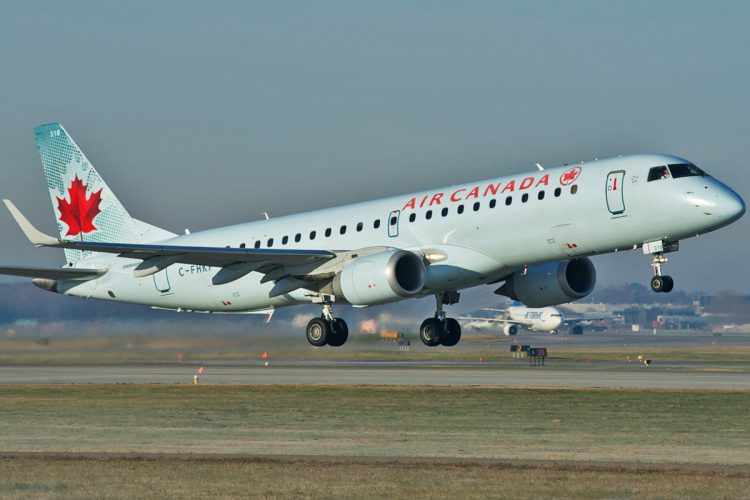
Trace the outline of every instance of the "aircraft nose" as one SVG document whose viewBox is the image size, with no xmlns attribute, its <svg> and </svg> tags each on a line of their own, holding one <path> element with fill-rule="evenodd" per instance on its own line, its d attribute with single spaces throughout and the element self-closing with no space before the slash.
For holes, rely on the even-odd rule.
<svg viewBox="0 0 750 500">
<path fill-rule="evenodd" d="M 746 210 L 746 206 L 744 201 L 738 194 L 728 187 L 724 187 L 717 203 L 717 212 L 724 221 L 725 225 L 731 223 L 737 220 L 743 216 Z"/>
</svg>

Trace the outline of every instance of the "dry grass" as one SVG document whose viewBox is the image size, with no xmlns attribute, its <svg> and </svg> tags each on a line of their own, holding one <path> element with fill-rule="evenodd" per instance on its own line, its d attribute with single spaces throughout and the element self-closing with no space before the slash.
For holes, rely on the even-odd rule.
<svg viewBox="0 0 750 500">
<path fill-rule="evenodd" d="M 747 418 L 750 392 L 555 390 L 520 390 L 471 388 L 363 387 L 93 385 L 89 386 L 0 386 L 0 498 L 91 498 L 409 498 L 506 498 L 513 499 L 560 498 L 724 499 L 750 498 L 750 422 Z"/>
<path fill-rule="evenodd" d="M 219 362 L 240 362 L 257 361 L 261 352 L 270 350 L 275 360 L 444 361 L 476 361 L 481 358 L 494 363 L 512 363 L 507 347 L 515 340 L 503 338 L 498 341 L 493 337 L 467 336 L 457 348 L 426 349 L 414 338 L 412 350 L 401 353 L 396 345 L 360 335 L 352 337 L 345 349 L 337 350 L 312 348 L 296 337 L 249 339 L 229 336 L 180 338 L 139 336 L 103 337 L 79 337 L 52 339 L 46 344 L 30 339 L 0 339 L 0 364 L 13 365 L 110 365 L 136 363 Z M 750 361 L 750 345 L 730 345 L 716 344 L 694 345 L 687 344 L 680 346 L 619 346 L 555 345 L 551 350 L 551 359 L 558 364 L 569 362 L 580 366 L 589 361 L 611 361 L 626 363 L 627 356 L 634 360 L 640 353 L 661 361 L 682 362 L 701 362 L 730 367 L 734 370 L 746 370 Z M 545 338 L 541 336 L 534 342 L 544 342 Z"/>
<path fill-rule="evenodd" d="M 491 388 L 306 386 L 238 386 L 88 385 L 84 386 L 0 386 L 0 451 L 233 453 L 247 455 L 309 455 L 411 457 L 479 457 L 488 458 L 750 465 L 750 422 L 747 418 L 750 392 L 558 390 L 520 390 Z"/>
<path fill-rule="evenodd" d="M 153 457 L 117 458 L 47 457 L 0 458 L 0 498 L 18 499 L 25 498 L 159 498 L 201 499 L 210 498 L 431 498 L 439 499 L 506 498 L 510 499 L 565 498 L 589 499 L 612 498 L 666 499 L 732 499 L 749 498 L 750 474 L 739 472 L 724 473 L 714 470 L 602 467 L 537 465 L 511 466 L 502 463 L 480 462 L 413 461 L 329 460 L 325 458 L 251 459 Z"/>
</svg>

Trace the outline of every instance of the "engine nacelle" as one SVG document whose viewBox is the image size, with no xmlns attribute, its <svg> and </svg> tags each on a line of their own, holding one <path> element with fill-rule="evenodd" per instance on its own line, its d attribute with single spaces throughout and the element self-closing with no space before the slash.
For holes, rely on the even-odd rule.
<svg viewBox="0 0 750 500">
<path fill-rule="evenodd" d="M 516 273 L 500 288 L 496 292 L 521 302 L 527 306 L 536 308 L 556 305 L 578 300 L 588 295 L 593 291 L 596 280 L 596 270 L 590 259 L 584 257 L 570 260 L 546 263 L 528 267 L 526 274 Z"/>
<path fill-rule="evenodd" d="M 372 305 L 385 303 L 415 296 L 421 292 L 425 284 L 426 269 L 422 258 L 416 254 L 408 251 L 395 249 L 390 249 L 377 253 L 356 258 L 345 265 L 343 269 L 333 278 L 333 290 L 337 299 L 346 301 L 354 305 Z"/>
<path fill-rule="evenodd" d="M 518 326 L 514 324 L 508 324 L 503 327 L 503 332 L 505 336 L 515 336 L 518 332 Z"/>
</svg>

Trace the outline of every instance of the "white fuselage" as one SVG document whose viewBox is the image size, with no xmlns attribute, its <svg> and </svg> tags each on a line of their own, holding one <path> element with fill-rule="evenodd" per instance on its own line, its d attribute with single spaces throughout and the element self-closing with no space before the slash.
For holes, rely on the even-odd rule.
<svg viewBox="0 0 750 500">
<path fill-rule="evenodd" d="M 710 176 L 688 177 L 655 182 L 646 182 L 650 167 L 685 161 L 672 156 L 644 155 L 610 159 L 487 180 L 198 232 L 163 241 L 166 245 L 298 249 L 353 250 L 379 246 L 394 247 L 433 257 L 427 268 L 424 295 L 442 290 L 454 290 L 496 282 L 529 264 L 632 249 L 646 242 L 657 240 L 676 241 L 719 228 L 737 219 L 742 201 L 734 192 Z M 175 263 L 152 276 L 135 278 L 132 270 L 141 261 L 91 252 L 75 266 L 108 268 L 103 277 L 82 283 L 62 282 L 59 290 L 67 294 L 137 303 L 184 310 L 235 312 L 264 310 L 311 301 L 312 293 L 302 288 L 270 299 L 273 282 L 261 282 L 263 275 L 254 271 L 233 282 L 214 286 L 211 279 L 220 268 Z"/>
<path fill-rule="evenodd" d="M 531 331 L 540 332 L 553 332 L 558 330 L 561 325 L 563 320 L 562 315 L 558 309 L 554 307 L 534 308 L 530 308 L 523 306 L 513 306 L 506 309 L 508 318 Z"/>
</svg>

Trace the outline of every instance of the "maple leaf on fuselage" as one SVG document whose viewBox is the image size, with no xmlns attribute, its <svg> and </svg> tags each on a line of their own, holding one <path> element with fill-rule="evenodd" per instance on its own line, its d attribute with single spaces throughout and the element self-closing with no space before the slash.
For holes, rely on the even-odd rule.
<svg viewBox="0 0 750 500">
<path fill-rule="evenodd" d="M 87 233 L 97 230 L 92 221 L 100 212 L 101 195 L 102 189 L 92 193 L 90 197 L 86 198 L 86 187 L 80 178 L 76 175 L 69 188 L 68 187 L 69 202 L 64 198 L 57 197 L 60 220 L 69 226 L 65 236 L 75 236 L 82 233 Z"/>
</svg>

